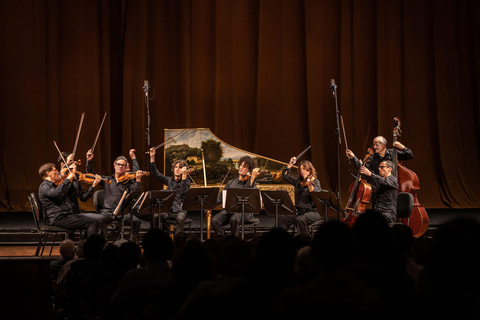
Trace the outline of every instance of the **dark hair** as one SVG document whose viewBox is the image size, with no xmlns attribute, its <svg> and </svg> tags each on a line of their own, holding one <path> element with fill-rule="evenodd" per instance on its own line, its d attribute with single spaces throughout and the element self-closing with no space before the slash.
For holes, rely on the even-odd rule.
<svg viewBox="0 0 480 320">
<path fill-rule="evenodd" d="M 172 167 L 171 168 L 172 172 L 174 172 L 175 167 L 178 163 L 180 168 L 184 168 L 183 167 L 188 165 L 186 161 L 182 159 L 179 159 L 177 160 L 172 163 Z"/>
<path fill-rule="evenodd" d="M 244 161 L 249 171 L 251 171 L 255 168 L 257 167 L 257 163 L 255 159 L 254 159 L 249 156 L 243 156 L 238 160 L 239 167 Z"/>
<path fill-rule="evenodd" d="M 42 179 L 45 179 L 47 177 L 47 173 L 51 171 L 52 171 L 53 167 L 55 167 L 55 164 L 53 163 L 46 163 L 42 165 L 41 165 L 39 169 L 39 174 Z"/>
<path fill-rule="evenodd" d="M 391 168 L 393 170 L 395 169 L 395 165 L 392 161 L 388 160 L 384 160 L 386 161 L 382 161 L 386 163 L 387 168 Z"/>
<path fill-rule="evenodd" d="M 61 156 L 59 155 L 57 159 L 58 164 L 61 165 L 61 163 L 65 163 L 66 166 L 66 163 L 62 160 L 65 159 L 66 162 L 68 160 L 66 160 L 69 155 L 67 152 L 61 152 Z M 63 159 L 62 158 L 63 156 Z"/>
<path fill-rule="evenodd" d="M 300 173 L 300 167 L 303 165 L 307 171 L 308 170 L 312 175 L 316 176 L 316 170 L 312 163 L 310 161 L 306 160 L 305 160 L 300 163 L 298 169 Z"/>
</svg>

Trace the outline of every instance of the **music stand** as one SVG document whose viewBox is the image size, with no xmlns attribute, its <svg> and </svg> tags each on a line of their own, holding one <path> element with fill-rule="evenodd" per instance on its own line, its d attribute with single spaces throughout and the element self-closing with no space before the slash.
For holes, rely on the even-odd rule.
<svg viewBox="0 0 480 320">
<path fill-rule="evenodd" d="M 201 241 L 203 241 L 203 214 L 204 210 L 212 210 L 216 207 L 217 203 L 217 199 L 219 191 L 219 187 L 204 187 L 202 188 L 190 188 L 185 197 L 182 209 L 186 211 L 200 211 L 200 218 L 201 216 L 200 227 L 201 228 L 200 235 Z"/>
<path fill-rule="evenodd" d="M 161 212 L 169 212 L 174 202 L 177 191 L 165 190 L 152 190 L 150 194 L 149 200 L 145 200 L 141 209 L 145 206 L 144 210 L 150 209 L 157 206 L 158 209 L 158 228 L 160 228 L 161 222 Z M 154 213 L 150 210 L 147 215 L 143 214 L 138 214 L 141 216 L 150 218 L 152 228 L 156 228 L 153 222 Z"/>
<path fill-rule="evenodd" d="M 261 212 L 260 194 L 260 190 L 255 188 L 228 188 L 226 194 L 226 201 L 225 208 L 226 212 L 231 213 L 242 213 L 242 222 L 241 226 L 242 240 L 244 239 L 244 214 L 257 214 Z"/>
<path fill-rule="evenodd" d="M 317 208 L 322 207 L 324 208 L 325 216 L 325 221 L 328 221 L 328 208 L 330 208 L 337 212 L 337 220 L 340 220 L 338 208 L 332 204 L 337 203 L 337 199 L 333 192 L 326 190 L 322 190 L 320 191 L 315 191 L 310 193 L 310 194 L 314 201 L 315 205 Z"/>
<path fill-rule="evenodd" d="M 296 215 L 296 210 L 290 196 L 286 190 L 266 191 L 261 190 L 261 194 L 265 210 L 268 215 L 275 215 L 275 228 L 278 228 L 278 215 Z"/>
<path fill-rule="evenodd" d="M 120 237 L 123 242 L 124 238 L 124 216 L 129 213 L 131 214 L 130 223 L 130 233 L 134 232 L 133 231 L 133 212 L 132 208 L 129 204 L 136 204 L 134 203 L 136 202 L 131 200 L 135 198 L 143 193 L 142 191 L 133 191 L 135 192 L 127 193 L 124 198 L 123 196 L 122 198 L 114 211 L 118 213 L 115 216 L 121 215 L 121 235 Z M 126 208 L 127 208 L 131 209 L 126 213 L 124 212 Z"/>
</svg>

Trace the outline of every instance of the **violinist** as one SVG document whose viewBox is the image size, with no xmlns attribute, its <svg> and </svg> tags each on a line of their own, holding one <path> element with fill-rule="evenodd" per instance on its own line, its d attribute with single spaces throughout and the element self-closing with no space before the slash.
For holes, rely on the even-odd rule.
<svg viewBox="0 0 480 320">
<path fill-rule="evenodd" d="M 396 221 L 397 218 L 396 213 L 396 208 L 398 189 L 399 187 L 397 179 L 391 172 L 395 169 L 395 165 L 392 161 L 388 160 L 386 161 L 382 161 L 378 167 L 379 174 L 375 174 L 365 167 L 363 165 L 360 169 L 360 173 L 367 177 L 367 180 L 376 187 L 376 200 L 374 204 L 373 210 L 379 213 L 390 223 Z"/>
<path fill-rule="evenodd" d="M 231 188 L 256 188 L 257 184 L 256 179 L 260 173 L 259 168 L 256 168 L 256 161 L 252 158 L 248 156 L 242 156 L 238 162 L 239 166 L 238 173 L 238 177 L 227 182 L 224 188 L 224 190 Z M 225 237 L 226 235 L 223 227 L 230 223 L 232 235 L 239 237 L 242 218 L 242 213 L 228 213 L 225 209 L 214 215 L 211 221 L 211 226 L 218 235 Z M 249 221 L 253 218 L 253 214 L 244 214 L 245 223 Z M 217 204 L 221 204 L 223 197 L 221 191 L 217 199 Z"/>
<path fill-rule="evenodd" d="M 379 171 L 378 169 L 381 162 L 388 160 L 393 161 L 393 149 L 387 149 L 387 140 L 382 136 L 376 136 L 373 141 L 373 146 L 374 152 L 373 156 L 369 158 L 365 166 L 367 169 L 378 175 Z M 414 158 L 412 150 L 408 148 L 396 140 L 393 144 L 393 147 L 397 149 L 398 160 L 410 160 Z M 346 150 L 347 158 L 351 159 L 357 169 L 360 169 L 361 165 L 360 161 L 351 150 Z"/>
<path fill-rule="evenodd" d="M 128 162 L 126 156 L 118 156 L 113 163 L 115 172 L 112 176 L 106 178 L 107 181 L 103 180 L 99 182 L 104 188 L 105 192 L 104 199 L 104 206 L 100 213 L 104 217 L 107 223 L 117 218 L 113 213 L 120 201 L 126 189 L 130 193 L 136 191 L 141 191 L 141 179 L 143 175 L 143 171 L 140 170 L 136 171 L 136 177 L 132 180 L 123 181 L 121 177 L 126 174 L 126 170 Z M 140 231 L 141 223 L 140 219 L 129 213 L 124 215 L 125 223 L 133 225 L 133 229 L 130 234 L 130 241 L 134 242 L 138 242 L 138 236 Z"/>
<path fill-rule="evenodd" d="M 175 191 L 177 192 L 171 208 L 169 212 L 161 213 L 160 223 L 165 224 L 166 219 L 171 218 L 175 219 L 178 225 L 175 229 L 175 233 L 183 232 L 185 220 L 187 216 L 187 212 L 182 209 L 183 204 L 186 195 L 191 185 L 191 181 L 188 177 L 188 168 L 186 160 L 177 160 L 173 162 L 172 167 L 173 177 L 167 177 L 160 173 L 156 166 L 155 159 L 156 149 L 151 147 L 150 152 L 150 170 L 153 176 L 165 185 L 167 186 L 167 190 Z"/>
<path fill-rule="evenodd" d="M 75 214 L 82 214 L 98 220 L 102 227 L 102 232 L 106 233 L 106 225 L 104 217 L 96 213 L 82 212 L 80 211 L 78 199 L 83 202 L 85 202 L 93 196 L 94 189 L 99 183 L 102 179 L 102 177 L 98 175 L 95 175 L 95 178 L 91 186 L 90 186 L 86 192 L 79 180 L 79 175 L 76 169 L 76 164 L 74 160 L 74 154 L 69 154 L 63 151 L 61 156 L 60 154 L 57 160 L 61 168 L 61 172 L 68 175 L 68 171 L 67 167 L 75 172 L 75 177 L 72 181 L 71 186 L 67 192 L 66 196 L 66 200 L 69 205 L 73 210 Z M 65 164 L 63 160 L 64 158 L 67 163 Z M 87 153 L 87 160 L 88 158 L 88 151 Z"/>
<path fill-rule="evenodd" d="M 72 183 L 75 178 L 75 167 L 68 173 L 62 183 L 57 186 L 56 182 L 59 180 L 59 172 L 56 168 L 55 164 L 51 163 L 46 163 L 39 167 L 39 174 L 43 181 L 39 187 L 39 199 L 44 209 L 50 225 L 63 227 L 73 231 L 78 230 L 86 229 L 86 236 L 94 234 L 99 234 L 102 230 L 102 220 L 94 218 L 90 215 L 81 213 L 77 214 L 72 204 L 66 196 L 72 187 Z"/>
<path fill-rule="evenodd" d="M 296 157 L 292 157 L 289 163 L 282 173 L 283 179 L 294 186 L 294 195 L 296 212 L 296 216 L 279 216 L 279 228 L 288 230 L 293 223 L 297 225 L 299 234 L 309 235 L 308 226 L 314 222 L 322 220 L 322 218 L 315 205 L 310 193 L 315 191 L 321 191 L 321 186 L 319 181 L 316 177 L 316 171 L 312 163 L 306 160 L 302 161 L 299 166 L 299 177 L 295 178 L 290 175 L 291 169 L 296 162 Z"/>
</svg>

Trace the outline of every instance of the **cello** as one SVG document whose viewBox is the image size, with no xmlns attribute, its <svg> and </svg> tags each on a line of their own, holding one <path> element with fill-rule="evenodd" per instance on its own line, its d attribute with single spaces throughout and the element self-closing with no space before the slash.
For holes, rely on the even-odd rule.
<svg viewBox="0 0 480 320">
<path fill-rule="evenodd" d="M 423 235 L 427 231 L 429 224 L 429 218 L 424 206 L 420 205 L 417 195 L 418 190 L 420 189 L 418 176 L 411 170 L 407 168 L 398 162 L 397 148 L 393 147 L 393 161 L 396 166 L 393 175 L 397 178 L 399 186 L 398 192 L 407 192 L 413 195 L 413 209 L 410 218 L 401 218 L 402 223 L 409 226 L 412 230 L 414 238 L 417 238 Z M 397 141 L 397 137 L 401 135 L 400 121 L 396 116 L 394 119 L 393 142 Z"/>
<path fill-rule="evenodd" d="M 365 213 L 368 204 L 372 193 L 372 188 L 370 184 L 361 178 L 361 174 L 359 170 L 355 180 L 351 185 L 349 191 L 349 198 L 344 211 L 345 216 L 342 222 L 346 224 L 351 228 L 354 224 L 361 213 Z M 365 166 L 366 162 L 373 153 L 373 149 L 368 147 L 367 154 L 362 163 L 362 167 Z"/>
</svg>

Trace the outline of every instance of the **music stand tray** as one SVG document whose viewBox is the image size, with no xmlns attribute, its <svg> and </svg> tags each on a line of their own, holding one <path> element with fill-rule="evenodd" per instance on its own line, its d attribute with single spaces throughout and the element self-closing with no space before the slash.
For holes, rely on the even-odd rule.
<svg viewBox="0 0 480 320">
<path fill-rule="evenodd" d="M 296 209 L 287 190 L 283 190 L 267 191 L 262 190 L 261 195 L 266 213 L 269 215 L 275 215 L 275 228 L 279 227 L 278 226 L 278 215 L 296 215 Z"/>
<path fill-rule="evenodd" d="M 158 213 L 159 217 L 158 224 L 158 228 L 160 228 L 160 217 L 162 212 L 169 212 L 174 202 L 177 191 L 167 190 L 154 190 L 149 192 L 147 196 L 148 199 L 145 199 L 142 206 L 139 211 L 139 217 L 144 218 L 151 219 L 153 228 L 153 213 L 149 210 L 154 207 L 158 207 Z M 148 214 L 141 214 L 140 211 L 147 211 L 148 209 Z"/>
<path fill-rule="evenodd" d="M 325 216 L 325 221 L 328 221 L 328 208 L 330 208 L 337 212 L 337 220 L 338 218 L 338 210 L 336 206 L 336 203 L 337 199 L 333 192 L 325 190 L 321 190 L 323 191 L 315 191 L 310 193 L 311 196 L 314 201 L 316 207 L 318 208 L 322 207 L 324 208 Z"/>
<path fill-rule="evenodd" d="M 226 190 L 226 201 L 225 208 L 226 212 L 231 213 L 242 213 L 242 239 L 244 239 L 244 214 L 259 214 L 261 211 L 260 194 L 260 190 L 255 188 L 230 188 Z"/>
<path fill-rule="evenodd" d="M 216 207 L 217 203 L 217 199 L 219 191 L 219 187 L 205 187 L 203 188 L 190 188 L 185 197 L 182 209 L 186 211 L 200 211 L 200 218 L 201 216 L 200 227 L 201 228 L 200 235 L 201 241 L 203 241 L 203 210 L 212 210 Z"/>
</svg>

